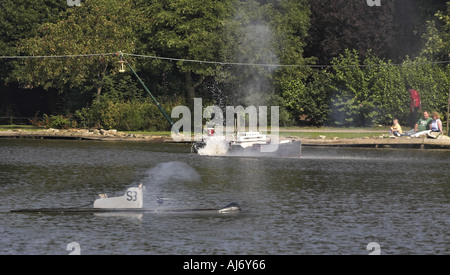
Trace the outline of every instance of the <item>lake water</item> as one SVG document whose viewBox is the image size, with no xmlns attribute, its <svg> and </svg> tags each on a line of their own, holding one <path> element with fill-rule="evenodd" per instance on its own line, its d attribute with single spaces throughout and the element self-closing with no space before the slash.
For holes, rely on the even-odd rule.
<svg viewBox="0 0 450 275">
<path fill-rule="evenodd" d="M 81 254 L 368 254 L 367 243 L 378 242 L 382 254 L 450 254 L 450 179 L 450 151 L 436 150 L 303 148 L 303 157 L 294 159 L 192 156 L 189 145 L 137 143 L 109 143 L 81 141 L 30 140 L 0 140 L 0 254 L 69 254 L 67 243 L 79 242 Z M 145 208 L 159 208 L 220 207 L 232 202 L 240 204 L 242 212 L 226 214 L 185 213 L 115 214 L 105 215 L 91 214 L 63 214 L 9 213 L 11 209 L 85 206 L 92 202 L 97 194 L 105 192 L 110 196 L 123 194 L 126 188 L 140 184 L 146 185 Z M 162 206 L 157 203 L 156 197 L 166 198 Z"/>
</svg>

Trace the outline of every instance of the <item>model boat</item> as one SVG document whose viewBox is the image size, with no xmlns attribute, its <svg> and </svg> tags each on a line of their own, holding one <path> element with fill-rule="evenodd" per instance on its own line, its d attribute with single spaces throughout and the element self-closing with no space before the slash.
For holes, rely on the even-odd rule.
<svg viewBox="0 0 450 275">
<path fill-rule="evenodd" d="M 279 140 L 279 138 L 270 137 L 260 132 L 251 131 L 245 132 L 238 132 L 230 136 L 216 135 L 214 128 L 207 128 L 207 135 L 203 136 L 201 140 L 194 143 L 191 148 L 191 152 L 202 155 L 216 155 L 239 156 L 257 156 L 280 157 L 301 157 L 301 141 L 297 140 Z"/>
</svg>

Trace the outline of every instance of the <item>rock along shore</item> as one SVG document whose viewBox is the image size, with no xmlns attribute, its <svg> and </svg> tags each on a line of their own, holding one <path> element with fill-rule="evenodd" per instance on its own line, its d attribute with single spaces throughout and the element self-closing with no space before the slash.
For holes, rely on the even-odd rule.
<svg viewBox="0 0 450 275">
<path fill-rule="evenodd" d="M 93 129 L 67 129 L 62 130 L 49 128 L 44 130 L 30 131 L 18 129 L 4 131 L 0 131 L 0 138 L 17 138 L 52 139 L 64 139 L 83 140 L 106 141 L 136 141 L 159 142 L 167 142 L 172 140 L 171 136 L 155 135 L 129 134 L 115 130 Z"/>
</svg>

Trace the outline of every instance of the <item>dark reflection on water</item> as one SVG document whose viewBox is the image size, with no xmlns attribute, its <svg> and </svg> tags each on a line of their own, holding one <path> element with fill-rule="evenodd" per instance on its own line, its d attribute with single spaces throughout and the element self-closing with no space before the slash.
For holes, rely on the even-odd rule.
<svg viewBox="0 0 450 275">
<path fill-rule="evenodd" d="M 300 159 L 242 158 L 234 157 L 208 157 L 189 154 L 189 146 L 170 144 L 112 143 L 71 141 L 25 140 L 0 140 L 0 189 L 2 196 L 0 204 L 0 254 L 67 254 L 66 245 L 72 241 L 80 243 L 82 254 L 368 254 L 366 247 L 369 242 L 379 242 L 382 254 L 450 254 L 448 229 L 450 224 L 449 209 L 450 185 L 449 176 L 450 151 L 304 148 L 304 157 Z M 121 195 L 127 187 L 134 186 L 142 182 L 146 187 L 145 203 L 148 208 L 159 208 L 156 197 L 165 197 L 164 207 L 219 207 L 231 202 L 238 202 L 244 211 L 237 214 L 169 214 L 113 215 L 71 214 L 61 215 L 8 213 L 11 209 L 82 206 L 92 202 L 96 194 L 103 192 L 113 195 Z"/>
</svg>

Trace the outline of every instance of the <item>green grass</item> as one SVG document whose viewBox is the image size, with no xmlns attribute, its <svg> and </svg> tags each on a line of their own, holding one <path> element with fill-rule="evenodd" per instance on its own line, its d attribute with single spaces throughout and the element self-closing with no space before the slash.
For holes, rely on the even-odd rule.
<svg viewBox="0 0 450 275">
<path fill-rule="evenodd" d="M 132 134 L 149 135 L 167 136 L 168 136 L 172 135 L 170 131 L 120 131 L 128 134 Z"/>
<path fill-rule="evenodd" d="M 380 128 L 344 128 L 322 127 L 280 127 L 279 132 L 281 136 L 290 136 L 306 138 L 317 138 L 322 135 L 329 137 L 350 138 L 377 135 L 376 133 L 364 133 L 364 131 L 369 130 L 380 130 Z M 21 129 L 27 131 L 39 131 L 45 128 L 34 128 L 30 125 L 0 125 L 0 131 L 5 131 L 17 129 Z M 154 135 L 166 136 L 170 136 L 172 132 L 168 131 L 120 131 L 129 134 Z M 321 132 L 325 130 L 339 130 L 339 133 L 333 132 Z M 349 132 L 344 132 L 349 129 Z M 302 132 L 303 130 L 308 132 Z M 354 132 L 356 131 L 362 131 L 360 132 Z M 386 128 L 386 132 L 388 131 Z"/>
<path fill-rule="evenodd" d="M 33 128 L 33 126 L 29 125 L 0 125 L 0 131 L 6 131 L 11 130 L 20 129 L 28 131 L 38 131 L 43 129 L 45 128 Z"/>
<path fill-rule="evenodd" d="M 388 134 L 389 127 L 358 128 L 351 127 L 351 128 L 323 127 L 280 127 L 279 132 L 280 136 L 284 137 L 307 138 L 319 138 L 319 136 L 325 136 L 328 138 L 332 138 L 336 137 L 342 139 L 370 137 L 375 137 L 384 134 Z M 27 131 L 38 131 L 44 128 L 34 128 L 30 125 L 0 125 L 0 131 L 5 131 L 17 129 L 21 129 Z M 121 131 L 128 134 L 152 135 L 163 136 L 171 136 L 171 131 Z M 338 131 L 336 132 L 328 132 L 330 131 Z"/>
</svg>

